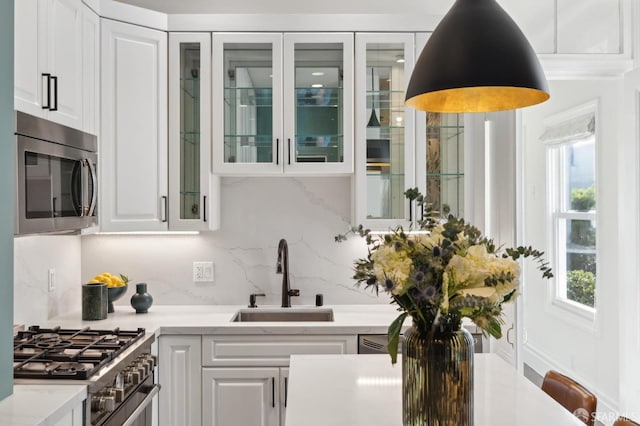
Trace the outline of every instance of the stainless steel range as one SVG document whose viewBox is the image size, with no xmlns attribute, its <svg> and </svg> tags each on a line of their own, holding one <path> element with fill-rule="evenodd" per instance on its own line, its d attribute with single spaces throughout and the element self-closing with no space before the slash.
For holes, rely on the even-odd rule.
<svg viewBox="0 0 640 426">
<path fill-rule="evenodd" d="M 86 383 L 88 392 L 85 414 L 85 425 L 98 426 L 134 426 L 151 425 L 151 402 L 161 386 L 154 383 L 155 358 L 151 353 L 151 346 L 155 337 L 143 329 L 129 330 L 112 329 L 108 330 L 95 330 L 88 327 L 82 329 L 44 328 L 32 326 L 26 330 L 18 332 L 14 337 L 14 382 L 23 384 L 34 383 L 41 384 Z"/>
</svg>

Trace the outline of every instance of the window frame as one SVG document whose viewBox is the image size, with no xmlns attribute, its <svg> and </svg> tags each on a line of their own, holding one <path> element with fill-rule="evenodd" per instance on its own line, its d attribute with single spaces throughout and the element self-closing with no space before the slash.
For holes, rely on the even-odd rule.
<svg viewBox="0 0 640 426">
<path fill-rule="evenodd" d="M 587 114 L 592 114 L 596 125 L 594 130 L 590 136 L 581 135 L 567 136 L 558 139 L 552 138 L 545 140 L 545 134 L 541 138 L 546 150 L 547 184 L 546 194 L 548 207 L 547 226 L 549 233 L 548 252 L 552 254 L 550 261 L 553 267 L 555 276 L 550 287 L 549 297 L 551 305 L 565 312 L 570 312 L 580 325 L 585 325 L 590 329 L 595 329 L 595 323 L 597 316 L 599 274 L 601 270 L 598 240 L 598 205 L 596 197 L 596 206 L 588 212 L 572 210 L 567 205 L 567 174 L 565 157 L 566 147 L 592 138 L 594 146 L 594 185 L 598 194 L 599 177 L 598 156 L 598 101 L 593 101 L 559 113 L 545 119 L 544 123 L 547 130 L 562 126 L 569 122 Z M 596 238 L 595 249 L 596 279 L 595 298 L 593 307 L 568 299 L 566 295 L 567 285 L 566 272 L 566 229 L 564 225 L 570 220 L 589 220 L 595 222 Z"/>
</svg>

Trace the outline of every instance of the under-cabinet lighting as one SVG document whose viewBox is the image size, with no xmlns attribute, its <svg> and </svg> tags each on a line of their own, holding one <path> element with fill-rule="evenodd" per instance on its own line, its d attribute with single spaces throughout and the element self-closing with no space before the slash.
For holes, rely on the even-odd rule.
<svg viewBox="0 0 640 426">
<path fill-rule="evenodd" d="M 400 56 L 396 57 L 396 62 L 399 63 L 404 63 L 405 61 L 404 57 Z"/>
<path fill-rule="evenodd" d="M 326 74 L 323 72 L 312 72 L 311 75 L 314 76 L 322 76 Z"/>
<path fill-rule="evenodd" d="M 394 387 L 402 385 L 402 377 L 367 376 L 357 377 L 357 385 L 360 386 L 383 387 L 389 386 Z"/>
<path fill-rule="evenodd" d="M 427 235 L 431 233 L 430 231 L 426 230 L 403 230 L 404 233 L 408 235 L 418 235 L 423 234 Z M 387 230 L 385 231 L 369 231 L 370 236 L 371 235 L 383 235 L 392 234 L 396 231 L 392 230 Z"/>
<path fill-rule="evenodd" d="M 314 88 L 322 88 L 323 86 L 323 84 L 322 84 L 316 83 L 318 84 L 312 84 L 311 87 Z"/>
<path fill-rule="evenodd" d="M 197 235 L 201 232 L 197 231 L 130 231 L 128 232 L 97 232 L 90 235 L 152 235 L 165 236 L 184 235 Z"/>
</svg>

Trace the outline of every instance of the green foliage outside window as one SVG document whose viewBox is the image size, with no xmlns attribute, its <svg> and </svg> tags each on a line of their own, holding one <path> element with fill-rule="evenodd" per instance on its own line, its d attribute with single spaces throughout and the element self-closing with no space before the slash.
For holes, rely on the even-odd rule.
<svg viewBox="0 0 640 426">
<path fill-rule="evenodd" d="M 571 209 L 579 211 L 588 211 L 592 210 L 595 206 L 596 202 L 595 194 L 595 190 L 594 186 L 591 186 L 587 188 L 576 188 L 571 190 Z"/>
<path fill-rule="evenodd" d="M 567 272 L 567 299 L 584 304 L 591 307 L 595 307 L 595 285 L 596 277 L 592 272 L 581 270 L 572 270 Z"/>
</svg>

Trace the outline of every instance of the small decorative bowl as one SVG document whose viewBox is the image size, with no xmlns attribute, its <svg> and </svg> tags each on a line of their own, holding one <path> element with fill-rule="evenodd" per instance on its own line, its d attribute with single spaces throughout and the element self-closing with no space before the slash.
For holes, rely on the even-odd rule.
<svg viewBox="0 0 640 426">
<path fill-rule="evenodd" d="M 124 285 L 119 287 L 110 287 L 106 290 L 108 290 L 108 313 L 114 313 L 114 307 L 113 302 L 117 300 L 125 294 L 127 290 L 128 286 Z"/>
</svg>

